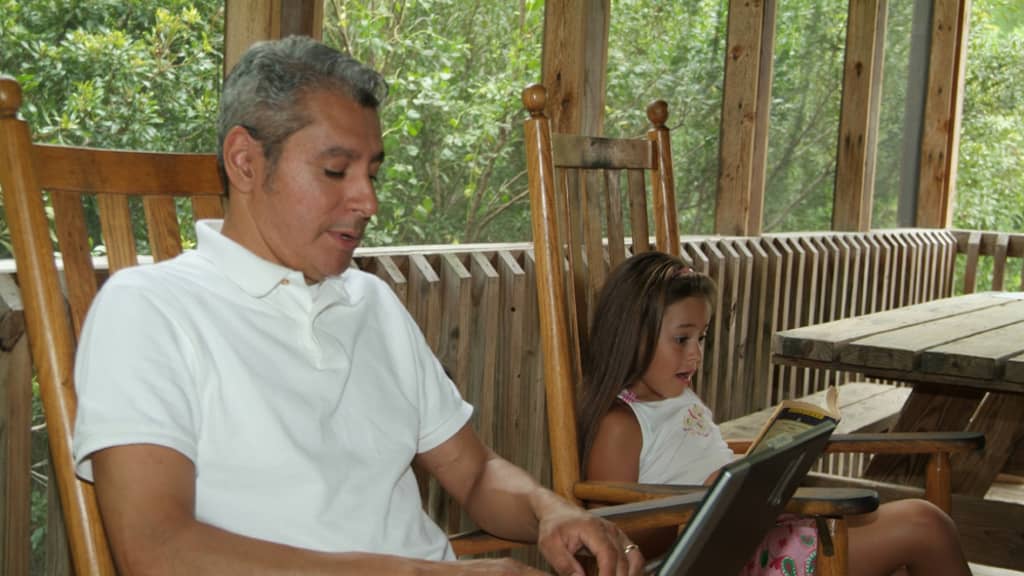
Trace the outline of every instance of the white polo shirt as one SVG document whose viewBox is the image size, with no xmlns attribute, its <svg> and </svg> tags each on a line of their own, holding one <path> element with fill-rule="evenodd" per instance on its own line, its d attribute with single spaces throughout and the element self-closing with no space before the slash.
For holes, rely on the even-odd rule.
<svg viewBox="0 0 1024 576">
<path fill-rule="evenodd" d="M 473 408 L 462 400 L 410 316 L 387 285 L 372 275 L 353 270 L 308 287 L 301 273 L 265 261 L 219 233 L 220 222 L 204 221 L 197 223 L 198 249 L 161 264 L 118 271 L 102 288 L 88 314 L 77 353 L 75 376 L 79 402 L 73 448 L 78 475 L 92 480 L 91 453 L 115 445 L 147 443 L 174 448 L 192 461 L 196 469 L 196 516 L 200 520 L 235 533 L 304 548 L 326 551 L 368 551 L 431 559 L 454 559 L 445 533 L 424 513 L 410 462 L 415 455 L 440 445 L 468 422 Z"/>
</svg>

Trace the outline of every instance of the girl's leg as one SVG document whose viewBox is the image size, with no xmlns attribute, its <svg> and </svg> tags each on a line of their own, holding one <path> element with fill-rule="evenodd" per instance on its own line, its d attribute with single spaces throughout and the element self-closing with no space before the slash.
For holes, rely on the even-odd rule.
<svg viewBox="0 0 1024 576">
<path fill-rule="evenodd" d="M 903 568 L 908 576 L 969 576 L 970 572 L 962 551 L 956 526 L 949 516 L 928 501 L 917 499 L 893 501 L 884 504 L 873 514 L 849 517 L 849 576 L 890 576 Z"/>
</svg>

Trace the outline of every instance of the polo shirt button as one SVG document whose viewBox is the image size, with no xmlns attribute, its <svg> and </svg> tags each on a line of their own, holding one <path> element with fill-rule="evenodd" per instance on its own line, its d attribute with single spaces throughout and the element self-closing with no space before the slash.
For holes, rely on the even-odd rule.
<svg viewBox="0 0 1024 576">
<path fill-rule="evenodd" d="M 280 284 L 283 285 L 288 285 L 290 284 L 290 280 L 286 278 L 285 278 L 281 280 Z"/>
</svg>

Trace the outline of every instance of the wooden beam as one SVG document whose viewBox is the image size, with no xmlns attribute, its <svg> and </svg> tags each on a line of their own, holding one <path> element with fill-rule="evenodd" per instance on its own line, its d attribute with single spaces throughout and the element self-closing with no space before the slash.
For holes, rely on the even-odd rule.
<svg viewBox="0 0 1024 576">
<path fill-rule="evenodd" d="M 323 0 L 225 0 L 225 30 L 224 71 L 226 75 L 250 45 L 257 41 L 282 38 L 291 35 L 305 35 L 322 40 Z"/>
<path fill-rule="evenodd" d="M 277 10 L 279 15 L 280 25 L 280 37 L 286 37 L 290 35 L 305 35 L 322 41 L 324 0 L 278 0 Z"/>
<path fill-rule="evenodd" d="M 603 131 L 603 113 L 606 79 L 607 48 L 610 13 L 610 0 L 550 0 L 545 3 L 544 39 L 542 61 L 542 81 L 547 91 L 547 103 L 545 112 L 551 121 L 552 132 L 592 135 L 600 135 Z"/>
<path fill-rule="evenodd" d="M 966 66 L 969 34 L 969 16 L 971 12 L 971 0 L 961 0 L 959 8 L 959 25 L 956 37 L 955 85 L 956 90 L 952 98 L 952 123 L 950 143 L 948 158 L 948 176 L 944 208 L 944 227 L 951 227 L 953 207 L 955 202 L 956 186 L 963 103 L 965 91 Z"/>
<path fill-rule="evenodd" d="M 907 72 L 904 121 L 902 129 L 903 139 L 901 154 L 897 219 L 898 227 L 911 228 L 915 226 L 921 150 L 923 135 L 924 109 L 927 98 L 928 72 L 928 60 L 930 40 L 931 17 L 933 6 L 933 0 L 913 0 L 912 26 L 910 44 L 909 64 Z"/>
<path fill-rule="evenodd" d="M 762 2 L 751 2 L 744 0 L 729 0 L 729 12 L 721 126 L 720 165 L 715 217 L 715 233 L 725 235 L 747 235 L 750 229 L 751 184 L 761 51 L 762 23 L 764 19 L 764 6 Z"/>
<path fill-rule="evenodd" d="M 951 157 L 958 142 L 954 128 L 959 125 L 959 112 L 962 100 L 963 59 L 966 51 L 966 11 L 969 7 L 969 0 L 935 0 L 933 7 L 927 95 L 924 114 L 915 227 L 947 228 L 951 223 L 952 173 L 955 168 L 955 158 Z"/>
<path fill-rule="evenodd" d="M 877 41 L 880 22 L 884 23 L 885 2 L 878 0 L 865 0 L 849 3 L 839 136 L 832 222 L 832 229 L 838 231 L 869 231 L 873 184 L 868 178 L 869 162 L 872 158 L 868 145 L 872 131 L 872 112 L 877 112 L 878 87 L 875 83 L 880 73 L 882 48 Z"/>
<path fill-rule="evenodd" d="M 881 105 L 888 19 L 888 0 L 879 0 L 878 13 L 875 30 L 875 62 L 873 66 L 872 93 L 868 114 L 868 130 L 865 163 L 865 180 L 870 190 L 868 201 L 861 205 L 861 220 L 864 224 L 863 232 L 869 231 L 872 226 L 872 216 L 880 126 Z"/>
<path fill-rule="evenodd" d="M 760 53 L 760 67 L 757 86 L 757 91 L 754 144 L 750 190 L 750 209 L 747 225 L 747 233 L 753 237 L 762 234 L 767 162 L 768 136 L 769 127 L 771 94 L 773 79 L 774 45 L 777 5 L 776 0 L 765 0 Z"/>
<path fill-rule="evenodd" d="M 581 103 L 581 135 L 598 136 L 603 135 L 603 127 L 607 72 L 607 54 L 611 11 L 610 0 L 586 0 L 583 13 L 584 26 L 583 51 L 583 97 Z M 649 95 L 646 100 L 654 100 L 657 95 Z M 641 111 L 637 110 L 638 117 L 642 118 Z"/>
</svg>

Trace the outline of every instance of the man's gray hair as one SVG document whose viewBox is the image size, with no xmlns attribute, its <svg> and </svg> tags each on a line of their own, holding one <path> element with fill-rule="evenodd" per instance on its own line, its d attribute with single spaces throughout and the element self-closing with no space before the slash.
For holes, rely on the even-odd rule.
<svg viewBox="0 0 1024 576">
<path fill-rule="evenodd" d="M 227 134 L 234 126 L 242 126 L 261 144 L 268 163 L 268 174 L 272 174 L 284 142 L 292 134 L 310 123 L 311 118 L 302 101 L 309 92 L 323 90 L 339 92 L 365 107 L 377 109 L 387 95 L 388 85 L 379 73 L 349 56 L 306 36 L 291 36 L 280 40 L 258 42 L 249 48 L 230 72 L 223 85 L 218 122 L 218 166 L 226 191 L 228 183 L 224 167 L 223 146 Z"/>
</svg>

